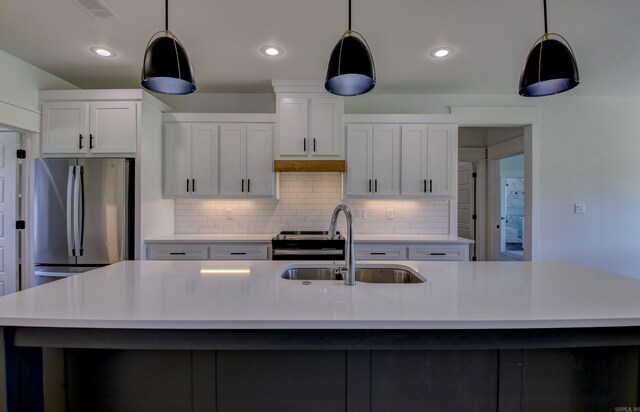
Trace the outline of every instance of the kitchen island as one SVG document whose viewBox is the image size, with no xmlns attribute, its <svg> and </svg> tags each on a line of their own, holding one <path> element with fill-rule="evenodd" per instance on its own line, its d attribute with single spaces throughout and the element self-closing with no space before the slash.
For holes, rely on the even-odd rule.
<svg viewBox="0 0 640 412">
<path fill-rule="evenodd" d="M 303 281 L 281 279 L 282 270 L 297 263 L 273 261 L 128 261 L 0 298 L 0 323 L 3 333 L 3 397 L 9 410 L 76 410 L 338 410 L 361 411 L 408 410 L 608 410 L 639 405 L 640 280 L 563 263 L 539 262 L 447 262 L 413 261 L 386 262 L 382 265 L 407 265 L 427 280 L 420 284 L 366 284 L 346 286 L 341 281 Z M 314 266 L 327 263 L 303 263 Z"/>
</svg>

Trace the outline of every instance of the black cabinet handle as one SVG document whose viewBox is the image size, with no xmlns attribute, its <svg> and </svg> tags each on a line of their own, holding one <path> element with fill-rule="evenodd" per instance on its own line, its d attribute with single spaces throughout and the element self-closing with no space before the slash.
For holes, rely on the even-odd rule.
<svg viewBox="0 0 640 412">
<path fill-rule="evenodd" d="M 313 151 L 316 152 L 316 138 L 313 138 Z"/>
<path fill-rule="evenodd" d="M 230 252 L 230 255 L 245 255 L 248 253 L 244 252 Z"/>
<path fill-rule="evenodd" d="M 446 253 L 444 252 L 433 252 L 429 254 L 432 256 L 446 256 Z"/>
<path fill-rule="evenodd" d="M 432 193 L 432 179 L 430 179 L 429 182 L 429 192 Z"/>
<path fill-rule="evenodd" d="M 247 179 L 247 192 L 250 192 L 250 179 Z"/>
<path fill-rule="evenodd" d="M 171 252 L 168 254 L 173 255 L 186 255 L 186 252 Z"/>
<path fill-rule="evenodd" d="M 303 140 L 303 151 L 305 152 L 307 151 L 306 144 L 307 140 L 305 137 Z"/>
<path fill-rule="evenodd" d="M 196 186 L 195 179 L 192 179 L 192 191 L 195 192 L 196 190 Z"/>
<path fill-rule="evenodd" d="M 190 190 L 189 189 L 189 179 L 186 179 L 186 188 L 187 194 Z"/>
<path fill-rule="evenodd" d="M 372 190 L 372 181 L 373 180 L 369 179 L 369 190 L 367 191 L 371 192 Z"/>
<path fill-rule="evenodd" d="M 93 141 L 94 143 L 94 138 L 92 134 L 90 134 L 90 149 L 93 149 L 95 147 Z"/>
<path fill-rule="evenodd" d="M 242 179 L 242 181 L 241 192 L 244 193 L 244 179 Z"/>
<path fill-rule="evenodd" d="M 427 190 L 427 181 L 428 180 L 424 179 L 423 184 L 423 190 L 426 194 Z"/>
<path fill-rule="evenodd" d="M 370 255 L 386 255 L 386 252 L 371 252 Z"/>
<path fill-rule="evenodd" d="M 374 186 L 376 194 L 378 191 L 377 179 L 374 180 Z"/>
<path fill-rule="evenodd" d="M 82 134 L 79 134 L 79 149 L 83 149 L 82 141 L 83 137 Z"/>
</svg>

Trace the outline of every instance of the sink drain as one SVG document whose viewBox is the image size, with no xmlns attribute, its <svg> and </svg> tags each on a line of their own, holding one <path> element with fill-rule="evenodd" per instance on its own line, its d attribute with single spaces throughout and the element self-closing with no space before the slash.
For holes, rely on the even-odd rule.
<svg viewBox="0 0 640 412">
<path fill-rule="evenodd" d="M 303 281 L 302 284 L 304 285 L 308 285 L 312 284 L 312 282 L 307 280 L 308 281 Z"/>
</svg>

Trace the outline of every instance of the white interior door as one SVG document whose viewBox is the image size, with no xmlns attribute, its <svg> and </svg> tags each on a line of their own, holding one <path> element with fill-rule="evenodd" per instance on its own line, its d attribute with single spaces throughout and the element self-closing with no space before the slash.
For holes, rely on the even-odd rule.
<svg viewBox="0 0 640 412">
<path fill-rule="evenodd" d="M 14 132 L 0 132 L 0 296 L 16 291 L 16 232 L 15 228 L 16 214 L 16 153 L 18 138 L 18 133 Z"/>
<path fill-rule="evenodd" d="M 469 239 L 475 239 L 474 227 L 473 224 L 474 202 L 473 179 L 473 164 L 470 162 L 460 162 L 458 165 L 458 236 Z"/>
</svg>

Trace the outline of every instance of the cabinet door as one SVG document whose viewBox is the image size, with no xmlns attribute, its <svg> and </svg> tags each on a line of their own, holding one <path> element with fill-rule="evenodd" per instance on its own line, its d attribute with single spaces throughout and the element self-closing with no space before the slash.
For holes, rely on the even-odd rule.
<svg viewBox="0 0 640 412">
<path fill-rule="evenodd" d="M 433 124 L 428 126 L 427 157 L 427 182 L 429 194 L 432 195 L 453 196 L 453 176 L 456 170 L 454 164 L 454 134 L 456 125 L 448 124 Z"/>
<path fill-rule="evenodd" d="M 373 194 L 380 196 L 396 196 L 400 194 L 400 125 L 373 125 L 372 164 Z"/>
<path fill-rule="evenodd" d="M 324 97 L 311 98 L 310 104 L 308 145 L 309 151 L 312 155 L 325 156 L 340 156 L 342 153 L 342 120 L 343 106 L 342 99 L 338 98 Z"/>
<path fill-rule="evenodd" d="M 373 127 L 370 125 L 347 125 L 347 165 L 348 169 L 346 174 L 346 193 L 350 196 L 366 196 L 371 195 L 372 191 L 371 168 L 371 160 Z"/>
<path fill-rule="evenodd" d="M 220 195 L 225 196 L 241 196 L 245 195 L 247 191 L 246 172 L 246 140 L 247 126 L 243 124 L 222 124 L 220 127 Z"/>
<path fill-rule="evenodd" d="M 218 159 L 219 143 L 218 124 L 208 123 L 193 123 L 191 131 L 191 161 L 192 193 L 196 196 L 213 196 L 218 195 L 218 170 L 219 164 Z"/>
<path fill-rule="evenodd" d="M 164 178 L 165 192 L 165 196 L 169 197 L 184 196 L 191 193 L 190 181 L 191 177 L 191 124 L 179 123 L 170 123 L 165 125 L 165 135 L 164 139 L 165 157 Z"/>
<path fill-rule="evenodd" d="M 401 161 L 401 194 L 404 196 L 425 196 L 428 194 L 429 186 L 427 179 L 427 143 L 428 129 L 427 125 L 402 125 L 401 130 Z"/>
<path fill-rule="evenodd" d="M 246 164 L 247 194 L 250 196 L 272 196 L 274 192 L 273 153 L 273 126 L 270 124 L 247 124 L 246 145 Z"/>
<path fill-rule="evenodd" d="M 309 99 L 306 97 L 280 97 L 278 103 L 278 133 L 279 155 L 306 155 L 309 148 L 308 129 L 308 105 Z"/>
<path fill-rule="evenodd" d="M 94 102 L 89 104 L 90 116 L 90 127 L 89 152 L 94 153 L 135 153 L 137 144 L 137 127 L 136 102 L 118 102 L 108 101 L 106 102 Z"/>
<path fill-rule="evenodd" d="M 87 103 L 81 102 L 51 102 L 42 104 L 43 113 L 42 118 L 42 146 L 41 150 L 43 154 L 71 154 L 86 153 L 89 146 Z"/>
</svg>

